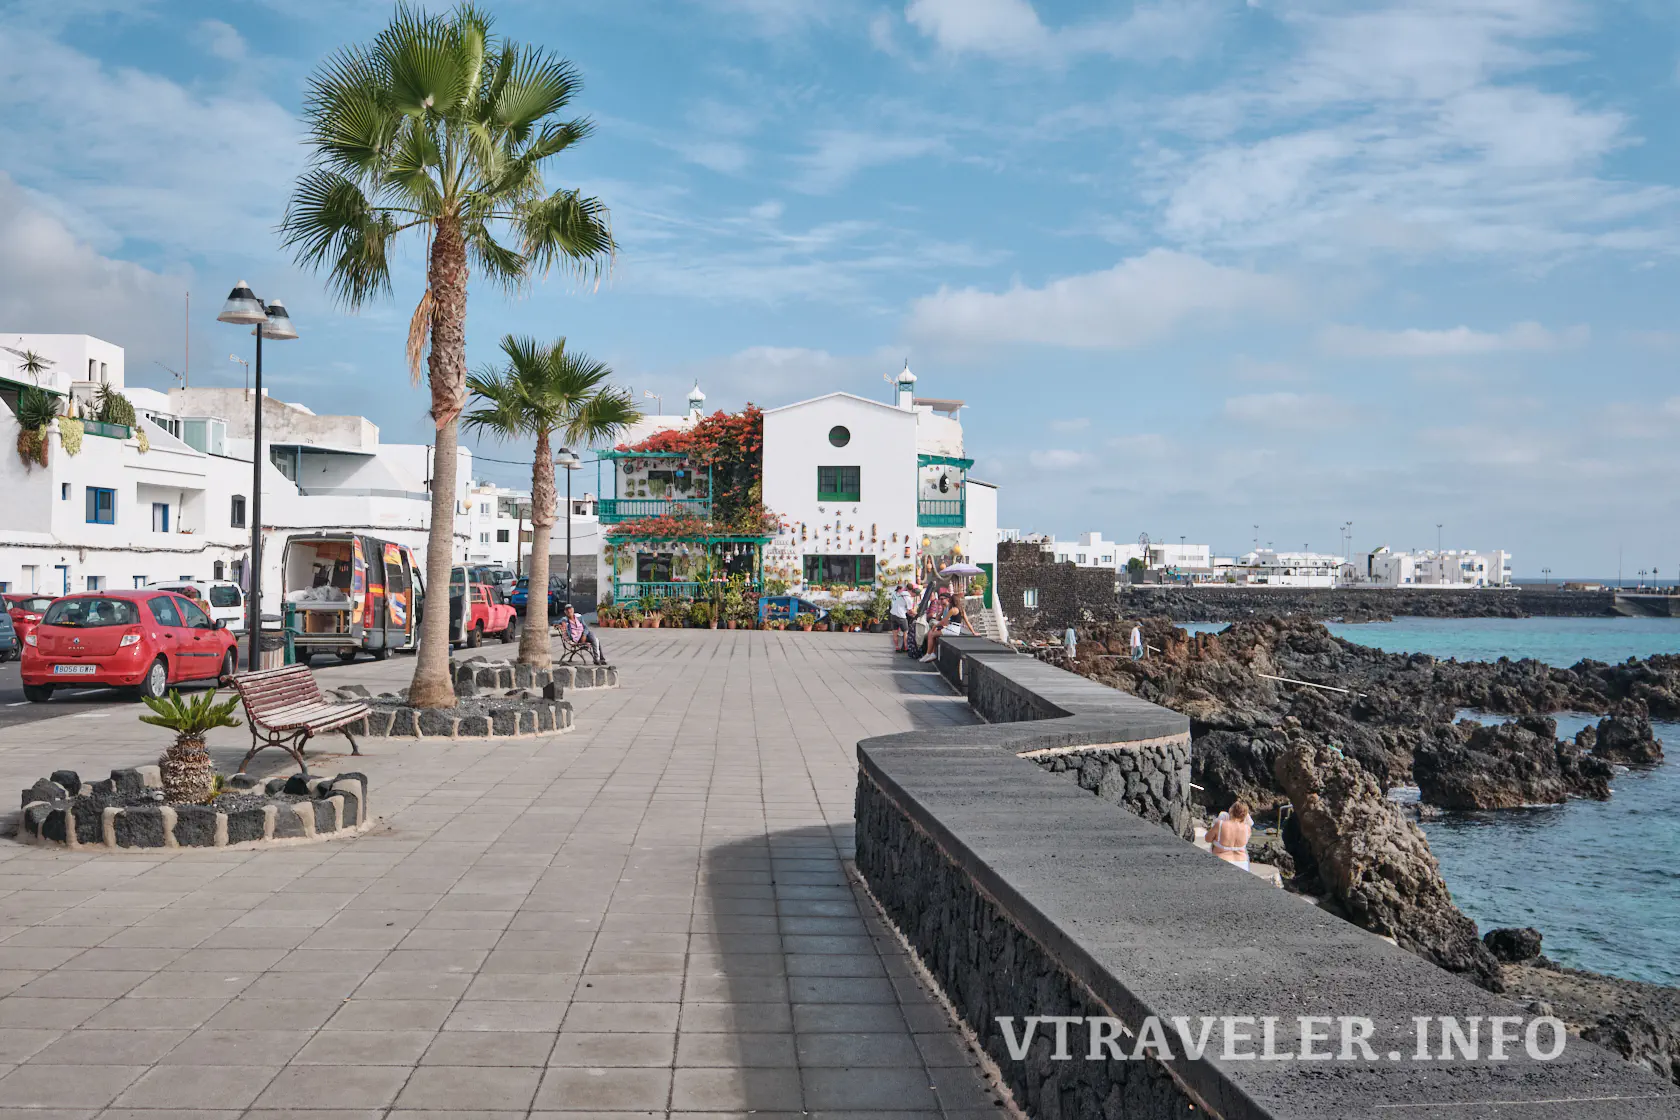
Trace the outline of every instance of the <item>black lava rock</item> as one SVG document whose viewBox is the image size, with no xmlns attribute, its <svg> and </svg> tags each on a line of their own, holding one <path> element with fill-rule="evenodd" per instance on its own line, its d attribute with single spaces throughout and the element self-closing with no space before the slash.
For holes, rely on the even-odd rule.
<svg viewBox="0 0 1680 1120">
<path fill-rule="evenodd" d="M 1519 928 L 1502 928 L 1489 931 L 1483 938 L 1483 942 L 1496 959 L 1506 963 L 1520 963 L 1534 959 L 1541 954 L 1542 934 L 1532 927 Z"/>
<path fill-rule="evenodd" d="M 57 770 L 50 775 L 50 779 L 65 788 L 72 798 L 80 792 L 82 784 L 81 780 L 77 772 L 69 770 Z"/>
</svg>

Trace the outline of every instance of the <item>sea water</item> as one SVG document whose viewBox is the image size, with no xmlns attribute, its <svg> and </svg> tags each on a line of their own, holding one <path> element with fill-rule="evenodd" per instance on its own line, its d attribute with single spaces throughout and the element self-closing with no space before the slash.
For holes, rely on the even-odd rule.
<svg viewBox="0 0 1680 1120">
<path fill-rule="evenodd" d="M 1620 770 L 1612 781 L 1613 796 L 1608 803 L 1576 799 L 1559 806 L 1491 812 L 1454 812 L 1423 826 L 1457 905 L 1485 931 L 1504 926 L 1533 926 L 1543 933 L 1545 954 L 1563 964 L 1638 980 L 1680 985 L 1680 723 L 1654 724 L 1671 760 L 1655 768 Z M 1680 651 L 1680 619 L 1628 618 L 1435 619 L 1400 617 L 1392 622 L 1330 625 L 1331 631 L 1347 640 L 1395 652 L 1420 652 L 1466 660 L 1532 657 L 1564 668 L 1584 658 L 1607 662 Z M 1569 737 L 1599 717 L 1556 712 L 1559 737 Z"/>
<path fill-rule="evenodd" d="M 1633 979 L 1680 986 L 1680 723 L 1653 724 L 1671 759 L 1660 767 L 1618 770 L 1610 802 L 1574 800 L 1558 806 L 1490 812 L 1452 812 L 1423 826 L 1456 903 L 1485 931 L 1504 926 L 1533 926 L 1543 933 L 1545 954 L 1567 965 Z M 1392 652 L 1418 652 L 1470 661 L 1531 657 L 1565 668 L 1585 658 L 1606 662 L 1680 651 L 1680 619 L 1624 618 L 1435 619 L 1406 617 L 1380 623 L 1327 625 L 1337 637 Z M 1560 737 L 1568 738 L 1600 717 L 1578 713 L 1555 713 Z M 1225 623 L 1194 623 L 1184 627 L 1193 632 L 1218 632 Z M 1461 716 L 1495 723 L 1505 718 L 1464 711 Z"/>
</svg>

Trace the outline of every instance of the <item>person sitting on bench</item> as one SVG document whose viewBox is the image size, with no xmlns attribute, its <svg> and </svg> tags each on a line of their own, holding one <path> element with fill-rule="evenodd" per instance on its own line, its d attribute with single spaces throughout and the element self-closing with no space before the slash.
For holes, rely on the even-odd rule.
<svg viewBox="0 0 1680 1120">
<path fill-rule="evenodd" d="M 607 663 L 598 640 L 585 624 L 573 605 L 568 603 L 564 608 L 564 614 L 562 622 L 564 637 L 568 642 L 585 646 L 589 649 L 596 665 L 603 665 Z"/>
</svg>

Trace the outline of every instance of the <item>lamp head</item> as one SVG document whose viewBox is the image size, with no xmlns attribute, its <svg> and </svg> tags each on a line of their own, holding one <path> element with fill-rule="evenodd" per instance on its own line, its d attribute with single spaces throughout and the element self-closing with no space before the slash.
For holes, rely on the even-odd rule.
<svg viewBox="0 0 1680 1120">
<path fill-rule="evenodd" d="M 247 325 L 265 322 L 268 317 L 262 305 L 244 280 L 240 280 L 234 287 L 217 318 L 221 322 L 239 325 Z"/>
<path fill-rule="evenodd" d="M 267 305 L 267 321 L 258 327 L 264 339 L 271 340 L 294 340 L 298 338 L 298 334 L 283 303 L 276 299 Z"/>
</svg>

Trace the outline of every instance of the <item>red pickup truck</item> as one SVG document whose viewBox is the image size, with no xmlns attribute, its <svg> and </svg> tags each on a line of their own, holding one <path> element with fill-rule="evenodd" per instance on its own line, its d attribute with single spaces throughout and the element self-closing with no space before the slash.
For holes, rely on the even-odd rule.
<svg viewBox="0 0 1680 1120">
<path fill-rule="evenodd" d="M 498 636 L 503 643 L 512 643 L 518 640 L 518 613 L 493 586 L 481 583 L 468 585 L 468 600 L 462 621 L 464 632 L 464 644 L 470 648 L 480 647 L 486 635 Z"/>
</svg>

